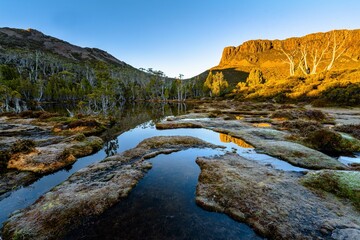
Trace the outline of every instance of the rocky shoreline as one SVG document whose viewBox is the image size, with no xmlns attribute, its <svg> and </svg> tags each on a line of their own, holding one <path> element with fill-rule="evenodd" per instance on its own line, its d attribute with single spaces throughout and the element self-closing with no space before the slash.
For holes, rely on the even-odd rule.
<svg viewBox="0 0 360 240">
<path fill-rule="evenodd" d="M 259 104 L 246 105 L 242 103 L 225 102 L 205 103 L 199 105 L 192 113 L 176 117 L 170 117 L 156 125 L 157 129 L 202 128 L 222 133 L 226 141 L 238 142 L 247 147 L 253 147 L 258 152 L 276 157 L 293 165 L 307 169 L 307 171 L 295 173 L 278 170 L 270 165 L 261 165 L 255 161 L 246 159 L 233 152 L 209 158 L 200 157 L 195 161 L 201 168 L 196 195 L 197 204 L 206 209 L 227 214 L 238 221 L 247 223 L 260 235 L 270 239 L 360 239 L 360 233 L 360 174 L 358 164 L 344 164 L 328 154 L 330 149 L 332 154 L 345 154 L 360 150 L 359 134 L 351 129 L 357 129 L 357 125 L 344 125 L 342 121 L 336 118 L 339 114 L 324 113 L 320 110 L 289 105 Z M 144 140 L 134 148 L 107 158 L 98 163 L 93 164 L 77 172 L 37 200 L 33 205 L 14 213 L 4 225 L 2 231 L 4 239 L 60 239 L 69 232 L 90 219 L 97 216 L 126 197 L 152 165 L 145 159 L 190 148 L 220 148 L 197 138 L 173 136 L 175 137 L 154 137 Z M 80 156 L 89 154 L 100 146 L 102 139 L 91 135 L 99 130 L 99 125 L 91 120 L 91 126 L 81 126 L 82 120 L 77 119 L 72 129 L 69 123 L 49 123 L 37 125 L 41 132 L 56 130 L 52 137 L 50 146 L 66 151 L 67 156 Z M 67 165 L 54 156 L 54 161 L 46 162 L 37 157 L 31 157 L 39 151 L 46 152 L 43 148 L 48 146 L 38 142 L 36 147 L 12 154 L 7 164 L 15 169 L 0 175 L 2 179 L 9 183 L 0 185 L 0 192 L 16 184 L 18 179 L 23 178 L 25 183 L 31 181 L 44 174 L 54 171 Z M 3 117 L 0 121 L 8 121 Z M 56 163 L 55 167 L 50 163 Z"/>
<path fill-rule="evenodd" d="M 42 176 L 59 170 L 73 164 L 80 157 L 86 156 L 101 149 L 104 143 L 102 139 L 96 135 L 106 130 L 106 122 L 102 122 L 91 117 L 76 118 L 62 117 L 52 113 L 28 111 L 17 115 L 15 114 L 0 117 L 0 126 L 2 133 L 0 140 L 0 196 L 18 187 L 27 185 L 37 180 Z"/>
<path fill-rule="evenodd" d="M 160 154 L 167 154 L 189 148 L 217 148 L 218 146 L 207 143 L 197 138 L 189 137 L 174 136 L 172 137 L 155 137 L 144 140 L 136 147 L 119 154 L 107 158 L 96 164 L 91 165 L 81 170 L 74 174 L 67 180 L 47 193 L 39 199 L 31 206 L 12 215 L 4 225 L 3 230 L 3 239 L 60 239 L 67 234 L 70 230 L 75 228 L 92 216 L 99 215 L 128 195 L 131 190 L 144 175 L 151 165 L 146 159 L 155 157 Z"/>
</svg>

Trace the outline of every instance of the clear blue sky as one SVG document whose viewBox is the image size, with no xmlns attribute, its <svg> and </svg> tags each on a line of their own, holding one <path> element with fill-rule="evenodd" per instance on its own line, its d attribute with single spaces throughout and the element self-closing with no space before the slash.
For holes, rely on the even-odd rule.
<svg viewBox="0 0 360 240">
<path fill-rule="evenodd" d="M 164 71 L 166 75 L 173 77 L 181 73 L 186 77 L 190 77 L 218 64 L 223 48 L 230 45 L 238 46 L 244 41 L 252 39 L 281 39 L 293 36 L 301 36 L 309 33 L 343 28 L 352 29 L 360 28 L 360 0 L 354 0 L 64 0 L 60 1 L 50 0 L 0 0 L 0 27 L 31 28 L 39 30 L 44 33 L 84 47 L 96 47 L 104 50 L 135 67 L 151 68 Z"/>
</svg>

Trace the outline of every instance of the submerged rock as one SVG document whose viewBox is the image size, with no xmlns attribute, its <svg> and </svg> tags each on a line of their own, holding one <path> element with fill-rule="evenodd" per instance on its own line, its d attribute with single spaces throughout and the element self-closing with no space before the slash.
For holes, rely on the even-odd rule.
<svg viewBox="0 0 360 240">
<path fill-rule="evenodd" d="M 26 239 L 60 239 L 71 230 L 74 229 L 89 218 L 100 214 L 127 196 L 131 190 L 144 175 L 151 166 L 145 159 L 164 153 L 169 153 L 195 147 L 204 147 L 217 148 L 218 146 L 207 143 L 199 139 L 191 137 L 174 136 L 172 137 L 154 137 L 143 141 L 136 147 L 119 154 L 109 157 L 99 163 L 91 165 L 81 170 L 74 174 L 64 182 L 57 186 L 37 200 L 34 204 L 21 211 L 14 213 L 4 225 L 3 230 L 3 239 L 10 239 L 23 238 Z"/>
<path fill-rule="evenodd" d="M 223 212 L 237 220 L 251 225 L 257 232 L 266 237 L 276 239 L 329 239 L 333 237 L 337 239 L 345 239 L 344 236 L 351 236 L 355 239 L 360 239 L 360 213 L 353 208 L 348 202 L 342 202 L 329 195 L 318 195 L 302 185 L 299 181 L 303 176 L 299 173 L 293 173 L 285 172 L 261 165 L 253 161 L 245 159 L 235 154 L 228 154 L 220 157 L 208 158 L 199 158 L 195 161 L 201 167 L 196 199 L 197 204 L 211 211 Z"/>
</svg>

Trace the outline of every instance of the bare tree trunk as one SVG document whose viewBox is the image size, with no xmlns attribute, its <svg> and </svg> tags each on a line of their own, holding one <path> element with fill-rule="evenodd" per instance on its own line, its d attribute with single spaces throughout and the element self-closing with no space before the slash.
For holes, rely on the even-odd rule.
<svg viewBox="0 0 360 240">
<path fill-rule="evenodd" d="M 295 72 L 295 63 L 294 56 L 296 52 L 296 50 L 294 50 L 292 54 L 290 54 L 286 53 L 284 49 L 282 48 L 281 47 L 281 51 L 284 53 L 288 60 L 289 66 L 290 67 L 289 70 L 290 76 L 294 76 Z"/>
<path fill-rule="evenodd" d="M 332 55 L 331 60 L 329 64 L 326 68 L 327 71 L 331 70 L 333 66 L 335 61 L 345 52 L 346 48 L 343 48 L 344 44 L 345 44 L 346 36 L 345 37 L 342 42 L 338 46 L 336 39 L 336 35 L 334 31 L 333 32 L 333 44 Z"/>
<path fill-rule="evenodd" d="M 311 72 L 311 74 L 316 74 L 317 70 L 317 68 L 320 62 L 321 62 L 324 55 L 327 51 L 330 45 L 330 40 L 328 40 L 328 44 L 327 44 L 326 48 L 324 48 L 321 52 L 320 56 L 318 56 L 318 49 L 315 49 L 315 51 L 313 51 L 312 56 L 313 62 L 313 66 Z"/>
<path fill-rule="evenodd" d="M 303 48 L 301 48 L 301 55 L 302 55 L 299 65 L 299 67 L 305 75 L 308 75 L 310 72 L 310 68 L 308 67 L 307 56 L 307 50 L 306 46 Z"/>
</svg>

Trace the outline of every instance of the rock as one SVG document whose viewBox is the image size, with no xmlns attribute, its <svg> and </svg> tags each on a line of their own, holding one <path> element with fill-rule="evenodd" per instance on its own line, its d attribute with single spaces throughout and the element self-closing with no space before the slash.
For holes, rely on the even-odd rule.
<svg viewBox="0 0 360 240">
<path fill-rule="evenodd" d="M 359 229 L 355 229 L 348 228 L 344 229 L 337 229 L 332 233 L 331 237 L 336 240 L 356 240 L 360 239 L 360 231 Z"/>
<path fill-rule="evenodd" d="M 218 146 L 207 143 L 199 139 L 191 137 L 174 136 L 172 137 L 154 137 L 143 141 L 136 147 L 119 154 L 109 157 L 99 163 L 91 165 L 77 172 L 64 182 L 57 186 L 37 200 L 34 204 L 21 211 L 14 213 L 4 225 L 3 230 L 3 240 L 10 239 L 22 238 L 31 239 L 61 239 L 66 233 L 75 228 L 91 217 L 101 214 L 106 210 L 126 197 L 151 166 L 149 162 L 145 161 L 146 156 L 154 156 L 159 154 L 182 150 L 187 148 L 202 147 L 207 147 L 216 148 Z"/>
<path fill-rule="evenodd" d="M 341 202 L 332 196 L 316 194 L 299 183 L 303 174 L 285 172 L 261 165 L 254 161 L 245 159 L 235 154 L 227 154 L 223 156 L 210 158 L 199 158 L 195 160 L 201 169 L 196 194 L 196 201 L 198 205 L 212 211 L 223 212 L 235 219 L 246 223 L 253 227 L 256 231 L 265 237 L 272 239 L 328 239 L 333 234 L 342 229 L 350 228 L 360 230 L 360 213 L 353 208 L 350 204 Z"/>
<path fill-rule="evenodd" d="M 336 160 L 320 152 L 295 142 L 288 141 L 287 138 L 289 133 L 269 128 L 259 128 L 237 120 L 226 120 L 219 118 L 186 119 L 186 115 L 182 115 L 180 119 L 174 119 L 170 122 L 165 121 L 157 124 L 156 127 L 160 129 L 187 128 L 185 127 L 195 125 L 218 132 L 227 134 L 232 137 L 242 139 L 250 145 L 254 146 L 256 150 L 281 159 L 288 162 L 292 165 L 310 169 L 348 169 L 348 167 Z"/>
<path fill-rule="evenodd" d="M 347 198 L 351 200 L 356 208 L 360 211 L 360 172 L 352 171 L 340 171 L 324 170 L 319 171 L 315 171 L 307 173 L 305 177 L 301 181 L 305 186 L 316 189 L 320 189 L 324 191 L 336 194 L 337 196 Z"/>
<path fill-rule="evenodd" d="M 28 171 L 23 172 L 15 171 L 7 171 L 7 172 L 0 174 L 0 200 L 4 198 L 7 192 L 11 191 L 21 186 L 29 184 L 36 181 L 39 177 L 39 175 L 32 172 L 26 172 Z"/>
<path fill-rule="evenodd" d="M 94 136 L 85 138 L 82 142 L 64 142 L 36 148 L 32 151 L 27 153 L 19 153 L 12 155 L 8 163 L 8 169 L 14 169 L 24 171 L 29 171 L 44 174 L 48 173 L 53 172 L 60 169 L 72 164 L 76 161 L 76 157 L 80 157 L 88 155 L 100 149 L 103 144 L 103 140 L 101 138 Z"/>
</svg>

